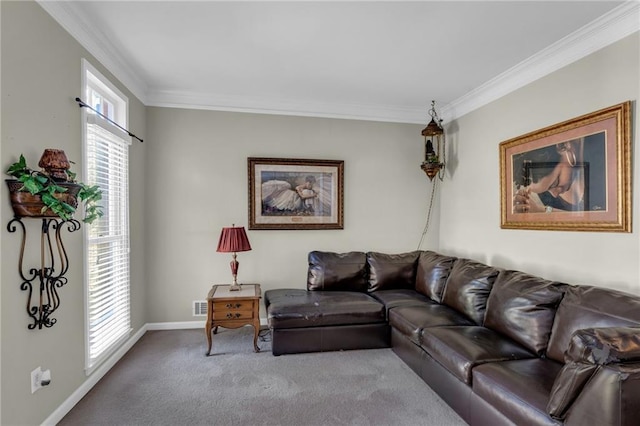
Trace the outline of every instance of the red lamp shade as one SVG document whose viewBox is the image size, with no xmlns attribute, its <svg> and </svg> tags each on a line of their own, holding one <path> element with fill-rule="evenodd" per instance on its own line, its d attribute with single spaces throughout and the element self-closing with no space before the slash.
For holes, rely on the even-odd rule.
<svg viewBox="0 0 640 426">
<path fill-rule="evenodd" d="M 217 248 L 217 252 L 236 252 L 249 251 L 252 249 L 245 231 L 245 227 L 236 227 L 224 227 L 222 230 Z"/>
</svg>

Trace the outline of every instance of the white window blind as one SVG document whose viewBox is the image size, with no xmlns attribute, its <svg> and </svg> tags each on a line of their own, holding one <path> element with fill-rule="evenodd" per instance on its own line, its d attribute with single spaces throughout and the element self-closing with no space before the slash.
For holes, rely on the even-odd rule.
<svg viewBox="0 0 640 426">
<path fill-rule="evenodd" d="M 88 184 L 99 186 L 102 191 L 102 200 L 98 203 L 103 207 L 104 216 L 98 219 L 86 228 L 86 288 L 87 372 L 89 373 L 115 350 L 130 335 L 130 266 L 128 196 L 128 151 L 131 140 L 128 135 L 106 120 L 91 112 L 85 112 L 86 121 L 85 134 L 85 178 Z"/>
</svg>

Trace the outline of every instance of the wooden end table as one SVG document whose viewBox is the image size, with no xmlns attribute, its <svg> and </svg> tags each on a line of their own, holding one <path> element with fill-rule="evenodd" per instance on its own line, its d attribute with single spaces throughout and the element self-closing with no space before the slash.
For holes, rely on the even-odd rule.
<svg viewBox="0 0 640 426">
<path fill-rule="evenodd" d="M 207 297 L 207 319 L 205 327 L 205 331 L 207 335 L 208 347 L 206 355 L 209 356 L 211 352 L 212 342 L 212 329 L 215 335 L 219 326 L 227 328 L 238 328 L 247 325 L 252 325 L 254 328 L 254 348 L 255 352 L 260 352 L 257 342 L 260 328 L 259 307 L 259 303 L 261 296 L 260 284 L 242 284 L 240 290 L 236 291 L 230 291 L 230 285 L 213 285 Z"/>
</svg>

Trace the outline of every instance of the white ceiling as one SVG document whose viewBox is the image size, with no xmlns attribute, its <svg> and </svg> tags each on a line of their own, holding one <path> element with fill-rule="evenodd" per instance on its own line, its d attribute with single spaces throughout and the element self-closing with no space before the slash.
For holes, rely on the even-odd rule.
<svg viewBox="0 0 640 426">
<path fill-rule="evenodd" d="M 571 62 L 638 29 L 638 2 L 606 1 L 492 1 L 293 2 L 147 1 L 40 1 L 41 5 L 147 105 L 364 119 L 420 123 L 426 121 L 426 113 L 432 98 L 450 117 L 460 115 Z"/>
</svg>

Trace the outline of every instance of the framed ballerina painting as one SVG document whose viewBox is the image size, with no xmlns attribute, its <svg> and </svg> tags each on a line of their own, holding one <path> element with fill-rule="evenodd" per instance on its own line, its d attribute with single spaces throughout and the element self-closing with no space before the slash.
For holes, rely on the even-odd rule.
<svg viewBox="0 0 640 426">
<path fill-rule="evenodd" d="M 344 161 L 328 160 L 262 158 L 250 157 L 248 161 L 249 203 L 249 229 L 254 230 L 277 229 L 281 230 L 288 229 L 298 230 L 303 229 L 343 229 L 343 195 Z"/>
<path fill-rule="evenodd" d="M 594 112 L 510 140 L 500 143 L 501 227 L 508 229 L 631 232 L 631 177 L 630 118 L 631 102 L 622 103 Z"/>
</svg>

